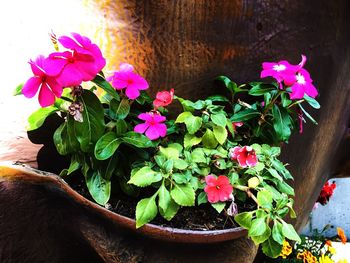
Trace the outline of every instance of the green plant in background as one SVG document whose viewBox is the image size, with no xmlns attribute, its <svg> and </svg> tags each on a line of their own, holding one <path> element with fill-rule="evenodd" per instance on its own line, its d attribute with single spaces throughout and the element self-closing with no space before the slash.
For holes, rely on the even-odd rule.
<svg viewBox="0 0 350 263">
<path fill-rule="evenodd" d="M 102 72 L 106 63 L 99 48 L 86 37 L 73 33 L 72 37 L 62 36 L 57 40 L 68 50 L 53 53 L 46 57 L 42 56 L 30 62 L 34 76 L 17 89 L 17 93 L 32 97 L 37 93 L 41 108 L 29 117 L 29 131 L 39 128 L 50 114 L 58 114 L 64 121 L 52 135 L 58 152 L 71 158 L 70 165 L 60 173 L 64 177 L 80 170 L 85 178 L 87 187 L 93 199 L 100 205 L 106 204 L 114 190 L 112 179 L 127 196 L 141 196 L 136 207 L 136 228 L 141 227 L 159 215 L 169 221 L 185 206 L 198 206 L 208 203 L 219 213 L 225 213 L 248 231 L 248 236 L 257 244 L 261 244 L 263 252 L 270 257 L 279 257 L 286 239 L 300 242 L 300 238 L 292 226 L 283 219 L 288 214 L 294 219 L 293 200 L 294 190 L 286 181 L 294 179 L 279 158 L 281 144 L 286 143 L 293 132 L 298 129 L 302 132 L 304 116 L 316 123 L 303 107 L 305 103 L 316 109 L 320 107 L 315 99 L 317 92 L 308 73 L 303 67 L 306 60 L 305 55 L 299 65 L 292 65 L 285 61 L 274 63 L 263 63 L 262 78 L 271 77 L 276 80 L 270 83 L 256 82 L 238 85 L 224 75 L 217 78 L 224 88 L 221 94 L 194 101 L 176 96 L 174 90 L 158 92 L 154 100 L 145 91 L 149 86 L 146 80 L 136 73 L 132 65 L 122 63 L 119 70 L 107 79 Z M 177 100 L 183 109 L 174 117 L 168 114 L 167 106 Z M 238 211 L 238 202 L 254 202 L 250 211 Z"/>
</svg>

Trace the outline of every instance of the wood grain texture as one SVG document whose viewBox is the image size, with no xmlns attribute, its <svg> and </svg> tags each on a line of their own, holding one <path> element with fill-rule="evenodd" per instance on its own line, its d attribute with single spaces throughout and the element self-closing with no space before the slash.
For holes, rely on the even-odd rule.
<svg viewBox="0 0 350 263">
<path fill-rule="evenodd" d="M 295 177 L 297 221 L 296 225 L 299 229 L 303 226 L 323 184 L 334 172 L 340 159 L 343 163 L 349 160 L 350 153 L 344 149 L 343 138 L 349 126 L 350 106 L 350 77 L 350 20 L 349 16 L 350 4 L 348 0 L 306 0 L 302 1 L 282 0 L 238 0 L 232 1 L 186 0 L 177 1 L 169 0 L 146 1 L 132 0 L 98 0 L 85 2 L 99 16 L 104 17 L 100 30 L 104 52 L 109 59 L 108 70 L 117 69 L 120 62 L 128 62 L 134 65 L 138 72 L 145 76 L 151 84 L 150 92 L 154 94 L 157 90 L 175 88 L 177 95 L 192 98 L 199 98 L 216 92 L 212 87 L 212 79 L 219 75 L 226 75 L 239 83 L 259 79 L 261 61 L 286 59 L 294 63 L 300 62 L 300 54 L 304 54 L 309 58 L 306 66 L 313 78 L 315 86 L 319 89 L 322 108 L 318 111 L 310 110 L 319 123 L 318 127 L 307 124 L 303 136 L 295 135 L 283 149 L 283 160 L 290 164 L 289 168 Z M 34 164 L 34 156 L 39 146 L 30 146 L 24 138 L 23 132 L 6 127 L 6 131 L 11 131 L 9 136 L 2 131 L 0 145 L 0 160 L 19 160 Z M 41 154 L 47 157 L 39 161 L 39 168 L 50 169 L 50 154 Z M 154 259 L 158 254 L 150 254 L 146 257 L 140 252 L 136 252 L 134 262 L 138 262 L 138 257 Z M 255 254 L 249 244 L 245 252 Z M 86 233 L 86 238 L 93 242 L 92 234 Z M 164 248 L 165 253 L 172 253 L 170 249 Z M 240 247 L 239 243 L 232 243 L 234 247 Z M 247 241 L 243 241 L 242 250 Z M 343 153 L 339 156 L 340 148 Z"/>
</svg>

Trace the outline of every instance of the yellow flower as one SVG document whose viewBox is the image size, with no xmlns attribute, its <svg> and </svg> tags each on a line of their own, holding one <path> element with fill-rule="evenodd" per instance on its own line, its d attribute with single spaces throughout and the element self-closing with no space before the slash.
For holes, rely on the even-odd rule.
<svg viewBox="0 0 350 263">
<path fill-rule="evenodd" d="M 328 256 L 322 255 L 319 259 L 319 263 L 334 263 L 334 261 L 330 258 Z"/>
<path fill-rule="evenodd" d="M 292 247 L 290 245 L 288 241 L 284 240 L 283 242 L 283 246 L 281 251 L 280 256 L 281 257 L 284 259 L 289 255 L 290 255 L 292 251 Z"/>
<path fill-rule="evenodd" d="M 328 246 L 328 250 L 332 255 L 336 254 L 336 249 L 334 247 Z"/>
<path fill-rule="evenodd" d="M 337 262 L 338 263 L 348 263 L 347 259 L 342 259 Z"/>
<path fill-rule="evenodd" d="M 316 257 L 312 255 L 313 254 L 309 251 L 305 250 L 303 252 L 299 252 L 297 255 L 297 259 L 302 259 L 303 261 L 303 263 L 316 263 L 318 262 Z"/>
</svg>

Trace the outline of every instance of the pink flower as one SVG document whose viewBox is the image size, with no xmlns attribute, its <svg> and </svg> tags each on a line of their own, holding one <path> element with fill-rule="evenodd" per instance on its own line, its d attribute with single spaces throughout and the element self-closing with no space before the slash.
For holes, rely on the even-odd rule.
<svg viewBox="0 0 350 263">
<path fill-rule="evenodd" d="M 133 66 L 129 64 L 123 62 L 120 66 L 120 70 L 115 72 L 114 75 L 109 78 L 112 82 L 112 86 L 118 90 L 126 89 L 125 93 L 128 98 L 131 99 L 136 99 L 140 94 L 140 90 L 144 90 L 148 89 L 149 86 L 146 80 L 139 75 L 133 72 Z"/>
<path fill-rule="evenodd" d="M 45 60 L 44 56 L 39 56 L 34 62 L 30 61 L 31 68 L 34 75 L 34 77 L 31 77 L 24 85 L 22 91 L 23 95 L 28 98 L 32 98 L 40 89 L 38 99 L 41 107 L 46 107 L 52 105 L 55 101 L 55 97 L 61 97 L 63 89 L 61 85 L 57 82 L 56 78 L 47 74 L 45 68 Z"/>
<path fill-rule="evenodd" d="M 229 181 L 228 177 L 221 175 L 216 178 L 214 175 L 209 175 L 205 177 L 206 186 L 205 186 L 204 190 L 207 194 L 208 200 L 211 203 L 215 203 L 219 201 L 223 202 L 228 200 L 230 199 L 232 194 L 233 188 Z"/>
<path fill-rule="evenodd" d="M 138 114 L 138 118 L 145 121 L 145 123 L 139 124 L 134 127 L 134 131 L 138 133 L 145 133 L 146 136 L 151 140 L 155 140 L 159 138 L 160 137 L 165 137 L 167 132 L 167 128 L 165 124 L 161 123 L 166 120 L 166 118 L 156 113 L 151 112 L 149 113 L 143 113 L 139 115 Z"/>
<path fill-rule="evenodd" d="M 160 107 L 164 107 L 172 103 L 174 94 L 174 89 L 171 89 L 170 92 L 166 91 L 157 92 L 156 97 L 157 98 L 153 101 L 153 105 L 155 106 L 155 110 L 156 109 Z"/>
<path fill-rule="evenodd" d="M 285 80 L 291 78 L 289 77 L 295 75 L 296 70 L 297 71 L 298 67 L 290 64 L 289 62 L 284 60 L 285 61 L 273 62 L 266 62 L 262 63 L 263 69 L 260 76 L 262 78 L 268 77 L 272 77 L 275 78 L 280 85 Z"/>
<path fill-rule="evenodd" d="M 232 123 L 233 127 L 233 130 L 236 131 L 236 127 L 240 127 L 243 126 L 243 122 L 234 122 Z"/>
<path fill-rule="evenodd" d="M 256 165 L 258 161 L 257 158 L 256 154 L 252 147 L 248 146 L 241 147 L 237 146 L 230 150 L 230 156 L 232 160 L 237 160 L 239 164 L 242 168 L 248 167 L 252 167 Z"/>
<path fill-rule="evenodd" d="M 304 93 L 313 98 L 315 98 L 318 94 L 317 90 L 312 83 L 312 80 L 310 76 L 309 72 L 304 69 L 299 69 L 295 76 L 294 77 L 295 81 L 294 82 L 291 86 L 292 91 L 290 95 L 290 99 L 300 99 L 304 97 Z"/>
<path fill-rule="evenodd" d="M 73 38 L 65 36 L 60 37 L 58 41 L 65 47 L 72 50 L 70 51 L 50 53 L 46 66 L 48 75 L 58 75 L 57 80 L 63 87 L 75 86 L 80 85 L 82 81 L 88 81 L 93 79 L 101 70 L 105 66 L 106 62 L 100 50 L 96 44 L 91 43 L 90 39 L 87 38 L 75 33 L 72 33 Z"/>
</svg>

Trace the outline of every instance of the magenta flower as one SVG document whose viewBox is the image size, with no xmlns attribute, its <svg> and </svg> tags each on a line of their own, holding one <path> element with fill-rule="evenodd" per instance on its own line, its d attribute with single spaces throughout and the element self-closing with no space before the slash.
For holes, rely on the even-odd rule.
<svg viewBox="0 0 350 263">
<path fill-rule="evenodd" d="M 290 94 L 290 99 L 299 99 L 303 98 L 306 93 L 310 97 L 314 98 L 318 95 L 318 91 L 317 90 L 312 83 L 312 80 L 310 76 L 309 72 L 304 69 L 300 69 L 294 77 L 295 78 L 295 82 L 290 87 L 292 91 Z"/>
<path fill-rule="evenodd" d="M 237 160 L 239 164 L 242 168 L 248 167 L 252 167 L 256 165 L 258 161 L 257 158 L 256 154 L 252 147 L 250 146 L 246 146 L 242 147 L 236 146 L 230 150 L 230 156 L 232 160 Z"/>
<path fill-rule="evenodd" d="M 119 90 L 126 89 L 125 92 L 126 96 L 130 99 L 136 99 L 140 94 L 140 90 L 144 90 L 148 89 L 149 86 L 146 80 L 139 75 L 133 72 L 133 66 L 129 64 L 123 62 L 120 66 L 120 70 L 115 72 L 114 75 L 108 79 L 112 81 L 112 85 L 115 89 Z"/>
<path fill-rule="evenodd" d="M 155 140 L 159 138 L 160 137 L 165 137 L 167 132 L 167 128 L 165 124 L 163 123 L 166 119 L 165 117 L 153 112 L 149 112 L 151 113 L 143 113 L 138 115 L 138 118 L 145 121 L 145 123 L 139 124 L 134 127 L 134 131 L 138 133 L 145 133 L 146 136 L 151 140 Z"/>
<path fill-rule="evenodd" d="M 39 89 L 39 94 L 38 99 L 41 107 L 46 107 L 52 105 L 55 101 L 55 97 L 61 97 L 63 89 L 61 85 L 57 82 L 56 78 L 47 74 L 45 68 L 45 60 L 44 56 L 39 56 L 34 62 L 30 61 L 31 68 L 34 75 L 34 77 L 31 77 L 24 85 L 22 89 L 23 95 L 28 98 L 32 98 L 37 92 Z"/>
<path fill-rule="evenodd" d="M 233 188 L 227 176 L 221 175 L 216 178 L 214 175 L 209 175 L 205 177 L 206 186 L 205 186 L 204 190 L 207 194 L 208 201 L 211 203 L 215 203 L 219 201 L 224 202 L 228 200 L 232 197 L 232 194 Z"/>
<path fill-rule="evenodd" d="M 290 76 L 294 76 L 297 70 L 298 70 L 298 66 L 291 65 L 288 61 L 280 61 L 278 62 L 266 62 L 262 63 L 263 69 L 260 76 L 262 78 L 268 77 L 272 77 L 275 78 L 280 85 L 285 80 L 290 78 Z"/>
<path fill-rule="evenodd" d="M 106 64 L 106 61 L 102 54 L 101 50 L 100 49 L 96 44 L 92 43 L 90 39 L 77 33 L 71 33 L 71 34 L 73 38 L 66 36 L 62 36 L 58 38 L 58 40 L 64 47 L 74 51 L 75 52 L 82 55 L 89 55 L 93 57 L 94 59 L 94 69 L 95 75 L 103 69 Z"/>
<path fill-rule="evenodd" d="M 166 91 L 157 92 L 156 97 L 156 98 L 153 102 L 153 104 L 155 108 L 156 109 L 160 107 L 164 107 L 167 106 L 172 103 L 174 95 L 174 89 L 171 89 L 170 92 Z"/>
</svg>

